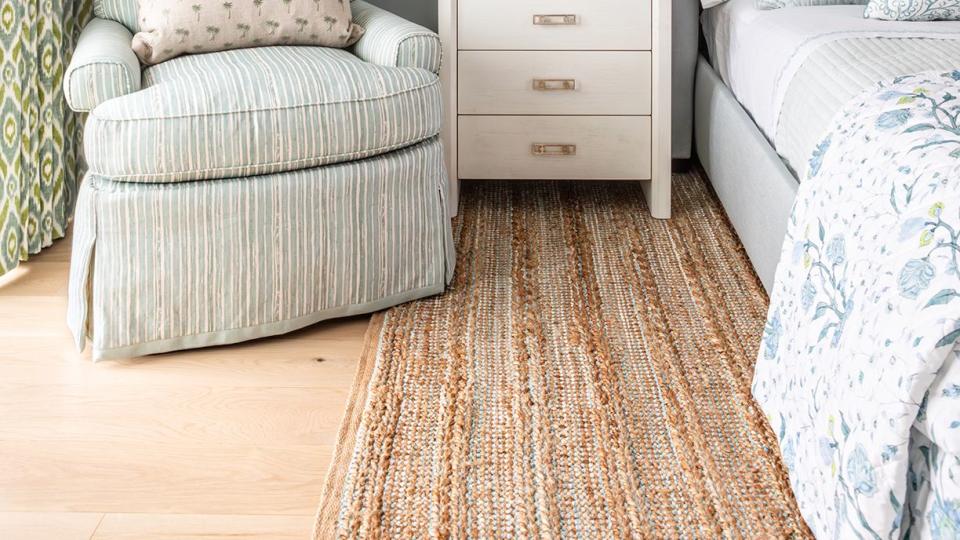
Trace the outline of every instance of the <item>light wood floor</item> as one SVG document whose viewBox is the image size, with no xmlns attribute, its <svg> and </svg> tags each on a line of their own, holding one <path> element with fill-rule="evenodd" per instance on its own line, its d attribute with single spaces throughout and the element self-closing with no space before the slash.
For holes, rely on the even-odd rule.
<svg viewBox="0 0 960 540">
<path fill-rule="evenodd" d="M 88 354 L 78 354 L 65 325 L 69 241 L 62 241 L 0 280 L 0 537 L 6 540 L 35 539 L 71 540 L 76 539 L 307 538 L 361 346 L 367 318 L 322 324 L 288 336 L 239 345 L 118 362 L 92 364 Z"/>
</svg>

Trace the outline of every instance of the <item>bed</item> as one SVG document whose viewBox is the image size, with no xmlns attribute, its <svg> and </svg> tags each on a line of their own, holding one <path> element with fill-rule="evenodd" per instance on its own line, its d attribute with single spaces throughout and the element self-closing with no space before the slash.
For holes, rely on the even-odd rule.
<svg viewBox="0 0 960 540">
<path fill-rule="evenodd" d="M 734 0 L 703 12 L 702 25 L 710 60 L 701 58 L 698 66 L 695 107 L 697 151 L 766 288 L 771 289 L 789 213 L 808 160 L 836 111 L 853 96 L 875 82 L 905 73 L 956 67 L 960 62 L 960 40 L 947 38 L 960 36 L 960 22 L 892 22 L 863 19 L 863 6 L 831 6 L 758 10 L 754 0 Z M 766 202 L 768 208 L 756 209 L 758 199 Z"/>
<path fill-rule="evenodd" d="M 754 0 L 733 0 L 704 12 L 701 18 L 707 53 L 698 60 L 695 105 L 695 144 L 699 158 L 773 301 L 753 390 L 780 438 L 781 451 L 806 518 L 818 536 L 889 537 L 901 531 L 913 538 L 960 538 L 960 504 L 956 488 L 960 473 L 960 365 L 946 335 L 938 344 L 936 366 L 900 374 L 898 384 L 892 375 L 921 344 L 921 336 L 906 344 L 899 355 L 883 351 L 890 343 L 909 336 L 913 323 L 908 319 L 890 333 L 898 336 L 849 353 L 840 338 L 846 319 L 821 324 L 845 307 L 812 302 L 810 308 L 811 343 L 824 342 L 820 349 L 813 346 L 784 355 L 777 300 L 784 271 L 777 273 L 778 263 L 790 257 L 788 226 L 796 230 L 797 208 L 806 203 L 799 179 L 816 177 L 841 120 L 850 119 L 848 131 L 868 140 L 865 129 L 894 128 L 917 137 L 933 128 L 923 123 L 908 127 L 918 103 L 926 99 L 924 83 L 912 88 L 910 74 L 934 74 L 949 102 L 960 83 L 960 22 L 889 22 L 864 19 L 862 6 L 831 6 L 757 10 Z M 830 501 L 811 492 L 824 491 L 811 472 L 818 467 L 840 469 L 853 494 L 848 501 Z M 868 92 L 889 80 L 890 109 L 869 125 L 855 128 L 857 103 L 865 110 L 876 100 Z M 917 301 L 918 292 L 932 280 L 932 270 L 920 262 L 920 285 L 905 270 L 887 280 L 907 289 L 895 298 Z M 945 308 L 948 314 L 931 321 L 954 329 L 958 307 L 951 303 L 957 290 L 944 288 L 925 307 Z M 858 435 L 858 431 L 894 432 L 891 425 L 904 419 L 901 444 L 871 448 L 871 433 Z M 842 407 L 818 403 L 834 380 L 833 397 L 851 394 L 845 418 Z M 847 253 L 820 226 L 819 243 L 841 261 Z M 863 157 L 863 170 L 882 178 L 885 154 Z M 811 461 L 819 444 L 824 463 L 803 462 L 800 446 L 811 448 Z M 900 306 L 879 303 L 867 311 L 899 313 Z M 802 411 L 809 419 L 785 421 L 782 410 Z M 857 506 L 870 497 L 882 501 L 883 509 Z M 938 221 L 943 204 L 932 205 L 928 221 Z M 811 376 L 820 361 L 830 366 L 831 373 Z M 900 184 L 892 181 L 890 204 L 894 204 Z M 890 396 L 909 387 L 912 398 L 895 398 Z M 940 241 L 920 235 L 920 247 Z M 935 140 L 911 149 L 937 146 L 946 141 Z M 810 241 L 797 246 L 811 246 L 818 241 L 815 228 Z M 848 354 L 849 364 L 829 363 Z M 848 143 L 843 149 L 856 152 L 858 144 Z M 895 483 L 883 484 L 884 477 L 897 476 Z M 855 183 L 860 180 L 855 171 L 846 177 Z M 876 388 L 859 391 L 857 384 L 871 385 Z M 922 383 L 903 384 L 903 379 L 919 379 Z M 891 367 L 882 367 L 878 359 L 889 360 Z M 794 361 L 778 365 L 781 356 Z M 875 273 L 896 274 L 880 267 Z M 840 411 L 829 415 L 820 408 Z M 797 289 L 799 300 L 807 289 Z"/>
</svg>

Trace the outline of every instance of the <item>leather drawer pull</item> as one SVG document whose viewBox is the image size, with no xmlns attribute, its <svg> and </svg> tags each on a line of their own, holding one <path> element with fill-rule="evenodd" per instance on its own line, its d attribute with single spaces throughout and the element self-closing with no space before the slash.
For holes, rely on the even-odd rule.
<svg viewBox="0 0 960 540">
<path fill-rule="evenodd" d="M 568 91 L 576 90 L 576 79 L 534 79 L 533 84 L 534 90 L 541 91 L 551 91 L 553 90 Z"/>
<path fill-rule="evenodd" d="M 535 143 L 532 146 L 532 155 L 540 157 L 563 156 L 574 156 L 577 152 L 577 146 L 573 144 L 561 144 Z"/>
<path fill-rule="evenodd" d="M 577 15 L 571 14 L 542 14 L 533 16 L 533 25 L 558 26 L 569 26 L 578 24 L 578 19 Z"/>
</svg>

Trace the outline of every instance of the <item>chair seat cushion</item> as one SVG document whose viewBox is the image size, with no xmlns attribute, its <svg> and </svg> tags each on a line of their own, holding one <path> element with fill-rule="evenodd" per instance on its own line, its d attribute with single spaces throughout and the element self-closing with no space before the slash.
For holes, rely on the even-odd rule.
<svg viewBox="0 0 960 540">
<path fill-rule="evenodd" d="M 162 183 L 250 176 L 302 169 L 378 155 L 423 141 L 439 133 L 441 122 L 441 96 L 438 76 L 423 69 L 387 67 L 367 63 L 343 50 L 312 47 L 264 47 L 182 57 L 151 67 L 144 71 L 143 90 L 105 102 L 91 112 L 85 132 L 85 155 L 91 173 L 117 181 Z"/>
</svg>

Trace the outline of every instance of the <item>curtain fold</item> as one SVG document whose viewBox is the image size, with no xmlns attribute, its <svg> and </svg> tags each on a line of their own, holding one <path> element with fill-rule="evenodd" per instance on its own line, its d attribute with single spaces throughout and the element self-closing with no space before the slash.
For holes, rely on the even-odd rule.
<svg viewBox="0 0 960 540">
<path fill-rule="evenodd" d="M 21 262 L 64 236 L 72 213 L 83 166 L 81 150 L 82 119 L 67 107 L 62 88 L 63 78 L 80 31 L 91 15 L 92 0 L 0 0 L 0 66 L 2 70 L 2 85 L 0 89 L 0 234 L 0 276 L 11 270 Z"/>
</svg>

